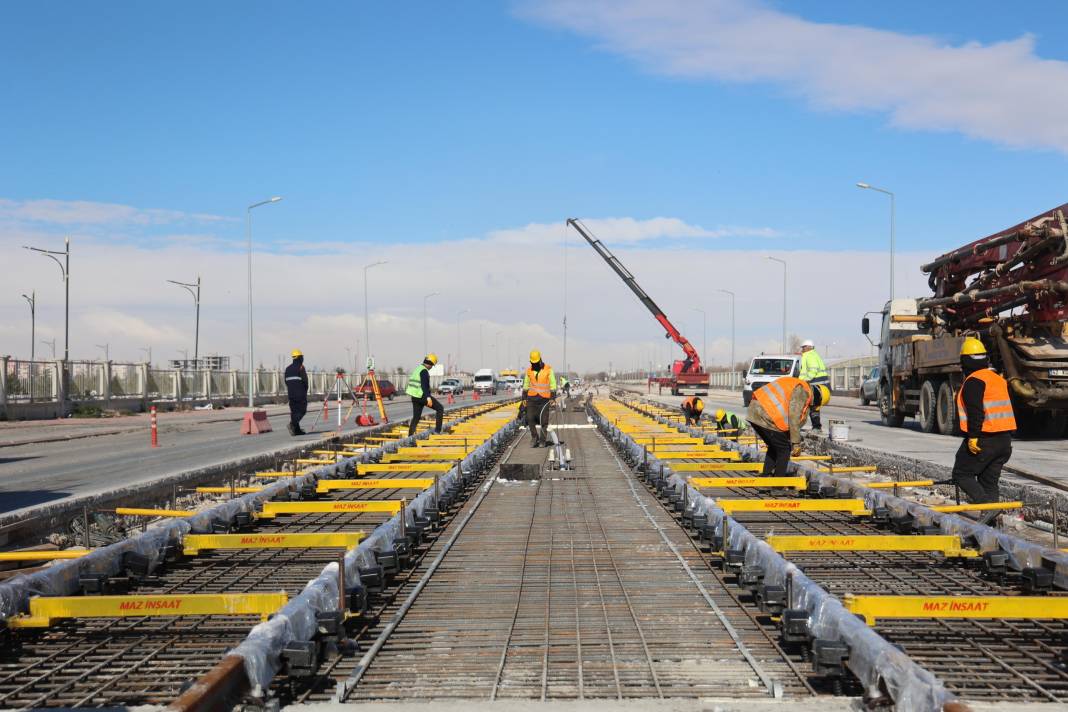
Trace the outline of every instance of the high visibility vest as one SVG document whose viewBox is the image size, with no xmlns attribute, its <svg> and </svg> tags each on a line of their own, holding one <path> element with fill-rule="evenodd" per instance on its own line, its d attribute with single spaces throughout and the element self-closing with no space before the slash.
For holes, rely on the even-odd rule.
<svg viewBox="0 0 1068 712">
<path fill-rule="evenodd" d="M 800 371 L 799 375 L 802 380 L 811 381 L 820 378 L 827 378 L 828 374 L 824 362 L 817 352 L 813 349 L 802 354 Z"/>
<path fill-rule="evenodd" d="M 748 425 L 746 421 L 730 411 L 725 411 L 723 419 L 717 422 L 720 428 L 726 429 L 735 428 L 740 431 L 746 429 Z M 731 424 L 732 418 L 737 425 L 735 426 Z"/>
<path fill-rule="evenodd" d="M 984 433 L 995 433 L 1011 431 L 1017 428 L 1006 379 L 990 369 L 981 369 L 969 375 L 964 381 L 965 385 L 969 379 L 976 378 L 984 382 L 983 411 L 984 417 L 981 430 Z M 963 399 L 964 384 L 958 392 L 956 400 L 961 430 L 968 433 L 967 411 Z"/>
<path fill-rule="evenodd" d="M 423 391 L 421 381 L 421 373 L 427 370 L 425 366 L 420 364 L 410 375 L 406 390 L 406 393 L 413 398 L 423 398 Z"/>
<path fill-rule="evenodd" d="M 789 407 L 793 392 L 797 388 L 803 388 L 806 393 L 806 403 L 801 415 L 803 421 L 813 400 L 812 387 L 805 381 L 789 376 L 784 376 L 763 386 L 754 393 L 753 397 L 762 407 L 778 430 L 785 432 L 789 431 Z"/>
<path fill-rule="evenodd" d="M 550 367 L 544 364 L 540 371 L 536 371 L 532 368 L 528 368 L 524 385 L 528 387 L 527 394 L 528 397 L 538 397 L 547 399 L 551 397 L 551 392 L 555 386 L 555 378 Z"/>
<path fill-rule="evenodd" d="M 699 414 L 703 411 L 703 402 L 698 397 L 691 396 L 683 401 L 682 406 L 683 410 L 684 410 Z"/>
</svg>

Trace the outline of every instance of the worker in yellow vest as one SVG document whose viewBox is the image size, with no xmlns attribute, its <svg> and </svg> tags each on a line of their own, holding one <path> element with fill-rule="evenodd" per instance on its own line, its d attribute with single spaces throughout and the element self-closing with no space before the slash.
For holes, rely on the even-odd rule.
<svg viewBox="0 0 1068 712">
<path fill-rule="evenodd" d="M 952 475 L 955 482 L 972 503 L 999 502 L 999 481 L 1002 468 L 1010 458 L 1012 451 L 1012 436 L 1016 423 L 1006 379 L 991 369 L 986 348 L 980 339 L 969 337 L 963 341 L 959 362 L 966 377 L 956 397 L 957 410 L 964 439 L 956 455 Z M 996 510 L 984 517 L 984 523 L 996 517 Z"/>
<path fill-rule="evenodd" d="M 747 420 L 767 446 L 762 475 L 787 476 L 791 456 L 801 454 L 800 428 L 811 409 L 819 409 L 830 401 L 830 390 L 824 385 L 811 386 L 808 382 L 789 376 L 784 376 L 761 387 L 754 393 L 747 412 Z"/>
<path fill-rule="evenodd" d="M 429 370 L 437 364 L 438 360 L 437 355 L 432 353 L 427 355 L 420 365 L 411 372 L 405 392 L 411 397 L 413 411 L 409 426 L 408 436 L 412 436 L 418 427 L 424 407 L 432 408 L 435 413 L 435 433 L 442 433 L 444 406 L 431 393 Z"/>
<path fill-rule="evenodd" d="M 804 381 L 808 382 L 810 386 L 823 385 L 829 389 L 830 385 L 829 375 L 822 357 L 816 352 L 813 340 L 804 340 L 801 345 L 801 358 L 799 378 Z M 810 410 L 810 418 L 813 430 L 818 432 L 822 431 L 819 408 Z"/>
<path fill-rule="evenodd" d="M 547 429 L 548 406 L 556 395 L 557 381 L 552 368 L 543 362 L 540 351 L 532 350 L 529 355 L 530 365 L 526 372 L 523 383 L 523 397 L 532 447 L 540 447 L 548 442 Z"/>
</svg>

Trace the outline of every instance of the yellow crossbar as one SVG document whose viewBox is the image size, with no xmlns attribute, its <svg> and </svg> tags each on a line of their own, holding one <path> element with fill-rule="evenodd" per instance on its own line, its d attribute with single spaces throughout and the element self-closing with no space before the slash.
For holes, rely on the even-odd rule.
<svg viewBox="0 0 1068 712">
<path fill-rule="evenodd" d="M 804 490 L 807 486 L 807 481 L 805 477 L 724 477 L 714 478 L 690 477 L 690 483 L 694 486 L 700 488 L 745 487 L 780 487 Z"/>
<path fill-rule="evenodd" d="M 1068 619 L 1068 597 L 1052 596 L 897 596 L 859 596 L 847 594 L 843 598 L 843 604 L 850 612 L 863 616 L 868 625 L 874 625 L 879 618 L 911 619 L 944 618 L 1001 619 Z"/>
<path fill-rule="evenodd" d="M 791 461 L 830 461 L 833 457 L 829 455 L 809 455 L 804 454 L 796 456 L 792 456 Z"/>
<path fill-rule="evenodd" d="M 329 532 L 325 533 L 261 533 L 239 534 L 212 534 L 208 535 L 190 534 L 185 536 L 183 542 L 183 553 L 188 556 L 196 556 L 203 550 L 226 549 L 272 549 L 295 548 L 335 548 L 350 549 L 356 547 L 364 536 L 363 532 Z"/>
<path fill-rule="evenodd" d="M 334 456 L 341 457 L 343 456 L 340 451 L 326 450 L 312 450 L 311 453 L 317 455 L 333 457 Z"/>
<path fill-rule="evenodd" d="M 675 463 L 671 465 L 672 469 L 678 472 L 709 472 L 726 471 L 759 472 L 763 470 L 763 463 L 755 462 L 708 462 L 706 463 Z"/>
<path fill-rule="evenodd" d="M 704 444 L 704 440 L 700 438 L 689 436 L 665 436 L 663 437 L 637 437 L 632 439 L 638 444 L 654 444 Z"/>
<path fill-rule="evenodd" d="M 655 453 L 657 458 L 663 460 L 687 459 L 722 460 L 737 461 L 741 459 L 740 453 L 724 451 L 668 451 Z"/>
<path fill-rule="evenodd" d="M 777 552 L 798 551 L 811 552 L 858 551 L 900 551 L 939 552 L 950 557 L 974 558 L 981 554 L 975 550 L 962 548 L 960 537 L 955 535 L 768 535 L 765 541 Z"/>
<path fill-rule="evenodd" d="M 475 448 L 471 447 L 464 448 L 461 444 L 457 446 L 442 446 L 433 448 L 427 447 L 422 448 L 416 447 L 404 447 L 398 448 L 394 454 L 398 455 L 421 456 L 440 454 L 450 454 L 458 457 L 473 452 Z"/>
<path fill-rule="evenodd" d="M 446 472 L 454 467 L 454 462 L 418 462 L 416 463 L 375 463 L 367 464 L 361 463 L 356 466 L 358 473 L 380 473 L 403 472 Z"/>
<path fill-rule="evenodd" d="M 227 486 L 203 486 L 194 488 L 197 493 L 212 494 L 231 494 L 231 488 Z M 239 486 L 233 488 L 232 492 L 244 494 L 260 492 L 264 489 L 261 487 Z"/>
<path fill-rule="evenodd" d="M 1008 501 L 1006 502 L 982 503 L 955 505 L 946 505 L 934 506 L 928 507 L 934 511 L 945 513 L 952 513 L 974 511 L 1001 510 L 1008 509 L 1018 509 L 1024 506 L 1023 501 Z"/>
<path fill-rule="evenodd" d="M 48 627 L 55 619 L 78 618 L 104 618 L 199 615 L 241 615 L 258 614 L 265 620 L 284 606 L 289 599 L 285 592 L 273 593 L 125 595 L 50 597 L 34 596 L 29 603 L 30 614 L 10 617 L 6 622 L 10 628 Z"/>
<path fill-rule="evenodd" d="M 302 470 L 297 472 L 289 471 L 268 471 L 255 473 L 253 476 L 263 478 L 272 478 L 293 477 L 305 474 L 307 472 Z"/>
<path fill-rule="evenodd" d="M 382 501 L 366 500 L 343 500 L 341 501 L 311 502 L 264 502 L 262 511 L 257 517 L 267 519 L 282 514 L 339 513 L 343 512 L 350 513 L 383 512 L 391 514 L 395 514 L 401 510 L 401 500 L 386 500 Z"/>
<path fill-rule="evenodd" d="M 315 465 L 334 464 L 334 459 L 312 458 L 297 458 L 294 462 L 299 465 Z"/>
<path fill-rule="evenodd" d="M 26 551 L 0 552 L 0 562 L 16 562 L 39 561 L 66 560 L 80 558 L 90 553 L 92 550 L 60 550 L 56 551 Z"/>
<path fill-rule="evenodd" d="M 463 450 L 453 453 L 430 452 L 417 454 L 388 454 L 382 457 L 382 463 L 413 462 L 431 462 L 435 461 L 446 462 L 454 462 L 465 457 Z"/>
<path fill-rule="evenodd" d="M 193 516 L 197 512 L 189 510 L 174 510 L 120 507 L 115 509 L 115 513 L 120 515 L 139 516 L 176 517 L 176 518 Z"/>
<path fill-rule="evenodd" d="M 818 467 L 821 471 L 834 474 L 839 473 L 862 472 L 875 472 L 878 467 L 874 465 L 842 466 L 829 465 L 827 466 Z"/>
<path fill-rule="evenodd" d="M 434 485 L 434 478 L 410 478 L 376 479 L 366 478 L 368 479 L 350 479 L 320 480 L 317 484 L 317 493 L 325 493 L 336 490 L 381 489 L 425 489 Z"/>
<path fill-rule="evenodd" d="M 864 483 L 864 486 L 875 489 L 888 489 L 910 487 L 933 486 L 934 480 L 918 480 L 916 481 L 879 482 L 872 482 Z"/>
<path fill-rule="evenodd" d="M 717 499 L 717 504 L 728 514 L 736 512 L 766 512 L 773 511 L 796 512 L 830 512 L 834 511 L 847 512 L 857 515 L 871 515 L 870 511 L 866 510 L 864 500 L 858 499 Z"/>
</svg>

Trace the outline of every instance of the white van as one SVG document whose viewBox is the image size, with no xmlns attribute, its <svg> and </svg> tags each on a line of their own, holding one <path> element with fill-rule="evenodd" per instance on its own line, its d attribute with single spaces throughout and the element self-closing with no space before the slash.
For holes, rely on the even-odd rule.
<svg viewBox="0 0 1068 712">
<path fill-rule="evenodd" d="M 479 369 L 474 376 L 474 382 L 473 389 L 480 394 L 496 395 L 497 391 L 497 383 L 495 375 L 492 369 Z"/>
<path fill-rule="evenodd" d="M 747 408 L 754 392 L 763 386 L 783 376 L 799 377 L 801 357 L 797 355 L 768 355 L 762 354 L 753 358 L 745 375 L 743 387 L 743 403 Z"/>
</svg>

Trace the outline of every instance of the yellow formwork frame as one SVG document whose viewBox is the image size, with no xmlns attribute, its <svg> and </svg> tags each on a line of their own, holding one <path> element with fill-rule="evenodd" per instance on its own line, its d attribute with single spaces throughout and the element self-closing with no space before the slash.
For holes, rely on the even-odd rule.
<svg viewBox="0 0 1068 712">
<path fill-rule="evenodd" d="M 931 619 L 964 618 L 983 619 L 1068 619 L 1068 597 L 1052 596 L 896 596 L 860 595 L 846 594 L 843 598 L 843 604 L 850 612 L 862 616 L 868 625 L 874 625 L 878 619 Z"/>
<path fill-rule="evenodd" d="M 807 481 L 805 477 L 772 477 L 727 477 L 713 478 L 692 477 L 688 480 L 694 487 L 703 488 L 744 487 L 766 488 L 770 487 L 789 488 L 803 491 L 807 486 Z"/>
<path fill-rule="evenodd" d="M 294 477 L 304 475 L 310 472 L 306 470 L 302 470 L 298 471 L 268 471 L 255 473 L 253 476 L 261 478 L 273 478 Z"/>
<path fill-rule="evenodd" d="M 636 444 L 642 445 L 653 444 L 687 444 L 700 445 L 705 443 L 703 439 L 690 436 L 676 436 L 654 437 L 643 436 L 632 438 Z"/>
<path fill-rule="evenodd" d="M 360 463 L 355 466 L 358 474 L 369 473 L 419 472 L 447 472 L 455 466 L 454 462 L 424 462 L 402 463 Z"/>
<path fill-rule="evenodd" d="M 12 628 L 48 627 L 56 619 L 81 618 L 107 618 L 203 615 L 243 615 L 258 614 L 264 620 L 287 604 L 288 597 L 285 592 L 273 593 L 125 595 L 50 597 L 34 596 L 29 603 L 29 614 L 10 617 L 5 623 Z"/>
<path fill-rule="evenodd" d="M 194 516 L 197 512 L 189 510 L 174 510 L 118 507 L 114 510 L 116 514 L 131 516 L 149 516 L 179 518 Z"/>
<path fill-rule="evenodd" d="M 1007 501 L 1005 502 L 979 503 L 956 505 L 947 505 L 929 506 L 928 508 L 934 511 L 944 513 L 953 513 L 973 511 L 980 511 L 1018 509 L 1022 508 L 1025 504 L 1021 501 Z"/>
<path fill-rule="evenodd" d="M 860 516 L 870 516 L 871 512 L 865 508 L 865 500 L 857 499 L 716 499 L 717 504 L 725 513 L 730 514 L 737 512 L 845 512 Z"/>
<path fill-rule="evenodd" d="M 973 558 L 980 556 L 980 551 L 963 548 L 960 537 L 956 535 L 768 535 L 765 540 L 776 552 L 832 552 L 851 551 L 894 552 L 939 552 L 948 557 Z"/>
<path fill-rule="evenodd" d="M 740 453 L 725 451 L 665 451 L 654 453 L 657 458 L 663 460 L 688 459 L 739 461 L 741 457 Z"/>
<path fill-rule="evenodd" d="M 229 494 L 232 492 L 242 494 L 262 492 L 264 488 L 251 486 L 239 486 L 232 488 L 225 486 L 200 486 L 195 488 L 195 493 L 210 494 Z"/>
<path fill-rule="evenodd" d="M 877 482 L 865 482 L 863 486 L 874 489 L 886 489 L 929 486 L 934 486 L 934 480 L 918 480 L 916 481 Z"/>
<path fill-rule="evenodd" d="M 343 513 L 359 513 L 382 512 L 390 514 L 395 514 L 400 511 L 402 503 L 400 500 L 344 500 L 340 501 L 312 502 L 264 502 L 262 511 L 257 514 L 258 518 L 269 519 L 282 514 Z"/>
<path fill-rule="evenodd" d="M 871 473 L 876 472 L 878 466 L 872 465 L 846 466 L 836 466 L 832 465 L 822 466 L 816 466 L 821 472 L 829 474 L 866 472 Z"/>
<path fill-rule="evenodd" d="M 34 551 L 26 551 L 0 552 L 0 562 L 27 562 L 38 561 L 67 560 L 79 558 L 89 554 L 92 550 L 85 549 L 83 550 Z"/>
<path fill-rule="evenodd" d="M 382 463 L 421 462 L 454 462 L 463 458 L 465 455 L 462 451 L 457 453 L 443 453 L 433 452 L 403 455 L 399 454 L 388 454 L 382 457 Z"/>
<path fill-rule="evenodd" d="M 326 479 L 317 481 L 316 493 L 326 493 L 337 490 L 384 489 L 417 489 L 422 490 L 432 486 L 436 480 L 432 478 L 394 478 L 384 479 L 367 478 L 363 479 Z"/>
<path fill-rule="evenodd" d="M 297 548 L 332 548 L 351 549 L 357 547 L 364 536 L 364 532 L 328 532 L 324 533 L 258 533 L 236 534 L 189 534 L 183 538 L 183 553 L 188 556 L 195 556 L 205 550 L 228 549 L 274 549 Z"/>
<path fill-rule="evenodd" d="M 676 472 L 714 472 L 727 471 L 750 472 L 762 472 L 765 464 L 758 462 L 707 462 L 703 463 L 674 463 L 669 466 Z"/>
</svg>

